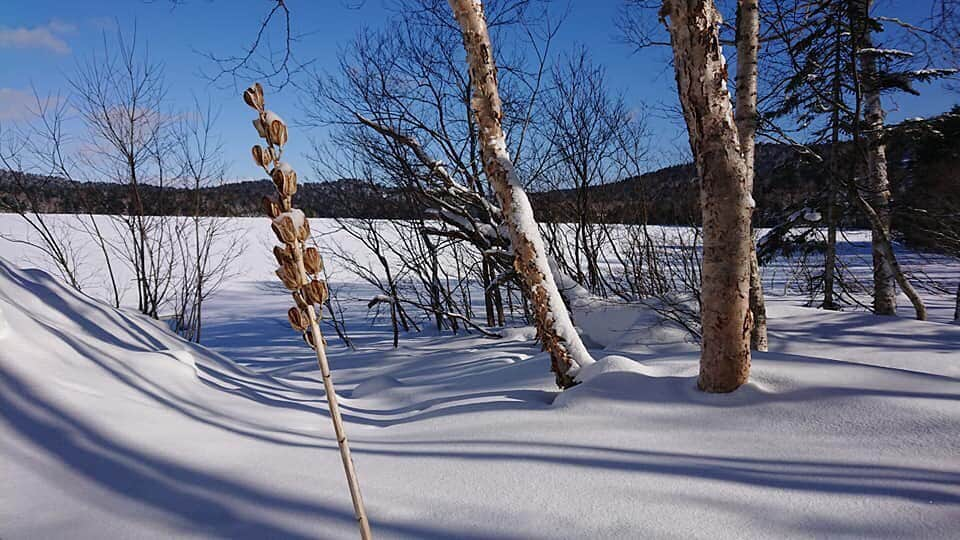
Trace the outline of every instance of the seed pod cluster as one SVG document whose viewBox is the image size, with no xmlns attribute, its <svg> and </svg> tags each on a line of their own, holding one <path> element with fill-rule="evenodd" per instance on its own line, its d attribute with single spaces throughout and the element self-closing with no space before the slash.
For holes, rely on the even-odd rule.
<svg viewBox="0 0 960 540">
<path fill-rule="evenodd" d="M 291 291 L 295 306 L 288 310 L 288 319 L 294 330 L 303 333 L 305 341 L 315 348 L 313 335 L 315 331 L 322 338 L 315 323 L 319 315 L 318 311 L 329 297 L 328 285 L 322 280 L 323 263 L 317 248 L 305 246 L 311 235 L 309 221 L 301 210 L 293 207 L 292 198 L 297 192 L 297 174 L 291 165 L 281 160 L 284 146 L 288 139 L 287 126 L 277 114 L 265 108 L 263 89 L 259 84 L 254 84 L 243 93 L 244 102 L 259 113 L 253 124 L 265 144 L 252 146 L 251 153 L 254 162 L 270 176 L 276 189 L 276 197 L 264 197 L 261 202 L 264 213 L 271 219 L 271 227 L 281 245 L 274 247 L 273 253 L 278 266 L 276 274 L 286 288 Z"/>
<path fill-rule="evenodd" d="M 368 540 L 372 537 L 359 489 L 359 482 L 353 465 L 326 353 L 326 341 L 317 322 L 319 315 L 316 310 L 329 298 L 327 284 L 320 278 L 323 267 L 319 251 L 305 246 L 310 234 L 309 222 L 303 212 L 292 205 L 292 197 L 296 192 L 297 175 L 293 168 L 281 161 L 283 146 L 287 141 L 287 128 L 278 115 L 266 110 L 262 86 L 255 84 L 243 92 L 244 101 L 259 114 L 253 123 L 260 137 L 266 141 L 266 146 L 255 145 L 251 151 L 254 161 L 273 179 L 277 192 L 276 199 L 266 196 L 262 202 L 264 212 L 270 217 L 272 229 L 282 245 L 274 248 L 273 253 L 278 265 L 276 274 L 291 293 L 295 306 L 288 309 L 288 320 L 293 329 L 299 332 L 316 357 L 330 414 L 350 492 L 363 540 Z"/>
</svg>

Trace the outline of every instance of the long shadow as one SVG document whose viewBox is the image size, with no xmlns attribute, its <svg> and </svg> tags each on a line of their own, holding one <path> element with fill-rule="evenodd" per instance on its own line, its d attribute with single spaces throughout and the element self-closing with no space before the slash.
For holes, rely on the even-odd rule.
<svg viewBox="0 0 960 540">
<path fill-rule="evenodd" d="M 293 499 L 263 492 L 251 487 L 134 450 L 109 438 L 65 410 L 43 400 L 19 379 L 6 371 L 0 369 L 0 415 L 24 437 L 78 474 L 96 482 L 100 487 L 160 510 L 186 524 L 197 526 L 215 525 L 236 527 L 236 531 L 252 537 L 309 538 L 299 533 L 255 518 L 231 508 L 230 502 L 239 500 L 260 505 L 270 505 L 281 510 L 302 513 L 338 513 L 338 511 L 312 502 Z"/>
<path fill-rule="evenodd" d="M 80 326 L 87 332 L 105 342 L 132 350 L 149 350 L 163 347 L 162 343 L 140 328 L 140 322 L 135 321 L 129 316 L 120 311 L 74 291 L 68 290 L 44 272 L 33 270 L 12 271 L 7 262 L 0 258 L 0 269 L 12 282 L 33 294 L 52 308 Z M 105 314 L 117 328 L 125 332 L 139 346 L 133 346 L 102 328 L 100 324 L 90 319 L 87 315 L 63 299 L 71 297 L 93 312 Z M 19 272 L 28 273 L 34 281 L 21 278 Z"/>
<path fill-rule="evenodd" d="M 82 477 L 121 497 L 131 499 L 156 509 L 188 526 L 233 538 L 309 538 L 302 533 L 239 511 L 238 504 L 255 505 L 295 515 L 300 519 L 321 516 L 347 525 L 354 521 L 350 512 L 294 497 L 280 495 L 142 452 L 110 438 L 65 410 L 42 399 L 17 377 L 0 369 L 0 416 L 25 438 Z M 447 440 L 439 441 L 390 441 L 381 449 L 366 447 L 357 453 L 389 457 L 524 462 L 617 471 L 667 477 L 701 478 L 730 483 L 797 491 L 895 498 L 930 504 L 960 505 L 960 473 L 906 467 L 834 462 L 766 459 L 622 449 L 589 445 L 491 440 Z M 374 515 L 374 529 L 419 538 L 481 538 L 488 535 L 430 528 L 426 526 L 377 522 Z M 409 449 L 410 445 L 424 445 L 440 449 Z M 466 448 L 443 450 L 442 446 L 461 445 Z M 632 477 L 625 475 L 623 480 L 628 486 Z"/>
<path fill-rule="evenodd" d="M 190 419 L 233 433 L 276 444 L 305 447 L 328 447 L 331 442 L 327 445 L 305 441 L 310 435 L 270 425 L 253 424 L 192 402 L 185 401 L 147 378 L 142 374 L 121 364 L 112 365 L 101 358 L 104 354 L 51 325 L 39 321 L 50 334 L 59 338 L 78 354 L 134 390 L 164 406 Z M 437 398 L 421 404 L 415 404 L 398 411 L 380 413 L 376 410 L 356 408 L 344 403 L 344 419 L 352 423 L 380 427 L 387 427 L 431 418 L 471 412 L 544 408 L 553 393 L 534 390 L 508 390 L 484 392 Z M 313 405 L 276 394 L 254 389 L 244 381 L 232 377 L 234 387 L 220 386 L 206 379 L 199 379 L 213 388 L 264 404 L 329 417 L 325 399 L 319 400 Z M 423 413 L 395 419 L 380 419 L 363 416 L 359 412 L 373 415 L 415 411 L 424 409 Z M 474 403 L 465 403 L 442 407 L 440 405 L 504 396 L 509 399 Z M 232 378 L 221 372 L 217 378 L 228 383 Z M 302 440 L 297 442 L 281 436 L 295 437 Z"/>
<path fill-rule="evenodd" d="M 75 473 L 117 496 L 134 501 L 160 511 L 180 524 L 211 535 L 229 538 L 257 538 L 298 539 L 323 538 L 321 534 L 305 534 L 251 515 L 239 506 L 250 505 L 295 515 L 297 521 L 331 519 L 352 527 L 355 522 L 352 512 L 316 502 L 269 492 L 256 487 L 190 467 L 133 448 L 111 438 L 67 411 L 43 399 L 18 377 L 0 368 L 0 416 L 24 438 Z M 424 539 L 490 537 L 480 532 L 467 533 L 417 525 L 380 522 L 373 516 L 372 529 Z M 110 506 L 107 511 L 118 511 Z"/>
<path fill-rule="evenodd" d="M 796 491 L 896 498 L 931 504 L 960 505 L 960 472 L 940 471 L 909 467 L 823 461 L 806 461 L 748 458 L 601 447 L 597 446 L 493 440 L 440 441 L 391 441 L 386 448 L 364 448 L 361 453 L 402 458 L 417 458 L 545 463 L 567 467 L 602 469 L 659 476 L 697 478 L 744 485 Z M 465 447 L 454 450 L 406 450 L 403 445 L 422 445 L 431 446 L 458 445 Z M 477 449 L 484 445 L 492 446 L 490 450 Z M 576 452 L 588 452 L 595 455 L 576 455 Z M 530 451 L 538 448 L 549 453 Z M 625 475 L 624 482 L 630 482 L 630 477 Z"/>
</svg>

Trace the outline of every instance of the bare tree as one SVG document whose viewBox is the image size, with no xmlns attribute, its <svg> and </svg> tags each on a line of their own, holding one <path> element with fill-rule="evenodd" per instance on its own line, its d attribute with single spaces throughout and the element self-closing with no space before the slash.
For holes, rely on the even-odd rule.
<svg viewBox="0 0 960 540">
<path fill-rule="evenodd" d="M 204 108 L 197 103 L 194 111 L 186 116 L 177 129 L 177 152 L 179 159 L 180 179 L 190 198 L 190 212 L 177 227 L 180 232 L 175 238 L 179 248 L 179 285 L 176 289 L 175 330 L 188 339 L 200 342 L 202 327 L 204 302 L 229 279 L 239 273 L 237 263 L 242 253 L 241 236 L 231 226 L 228 219 L 208 216 L 208 189 L 223 184 L 226 168 L 221 156 L 223 147 L 213 131 L 218 113 L 214 111 L 209 103 Z"/>
<path fill-rule="evenodd" d="M 606 214 L 601 203 L 592 199 L 596 188 L 620 176 L 624 171 L 622 152 L 643 152 L 643 148 L 625 148 L 623 144 L 642 119 L 630 114 L 621 96 L 614 94 L 608 87 L 604 70 L 591 60 L 585 48 L 581 47 L 570 54 L 563 56 L 551 71 L 551 87 L 542 106 L 546 119 L 537 126 L 546 144 L 542 145 L 541 175 L 549 189 L 572 188 L 573 198 L 568 213 L 552 207 L 552 219 L 570 223 L 548 223 L 544 226 L 551 229 L 548 246 L 561 268 L 592 293 L 606 296 L 610 287 L 603 268 L 611 237 Z"/>
<path fill-rule="evenodd" d="M 71 242 L 69 232 L 61 225 L 50 221 L 45 214 L 50 210 L 44 207 L 37 195 L 48 184 L 63 180 L 49 175 L 53 172 L 49 164 L 49 157 L 60 150 L 58 142 L 47 137 L 49 130 L 60 133 L 66 102 L 57 96 L 42 98 L 34 92 L 36 125 L 13 129 L 0 130 L 0 165 L 4 169 L 0 174 L 0 182 L 4 192 L 0 199 L 0 210 L 17 214 L 28 225 L 29 235 L 21 236 L 4 233 L 0 237 L 11 242 L 25 244 L 39 250 L 54 266 L 62 278 L 72 287 L 78 291 L 82 289 L 81 279 L 79 275 L 80 253 Z"/>
<path fill-rule="evenodd" d="M 175 140 L 172 136 L 170 116 L 165 110 L 165 90 L 161 65 L 151 60 L 147 51 L 139 46 L 135 33 L 129 41 L 121 32 L 116 35 L 116 44 L 109 43 L 105 34 L 102 52 L 94 54 L 79 65 L 70 82 L 76 94 L 74 105 L 89 132 L 86 166 L 103 178 L 113 179 L 128 186 L 127 213 L 114 217 L 119 229 L 124 231 L 119 249 L 135 275 L 139 311 L 156 318 L 172 291 L 175 256 L 172 250 L 175 221 L 164 214 L 164 189 L 174 179 L 172 157 Z M 154 187 L 150 201 L 152 207 L 149 213 L 146 199 L 147 185 Z"/>
<path fill-rule="evenodd" d="M 925 28 L 898 19 L 873 15 L 871 2 L 781 0 L 773 2 L 766 18 L 770 32 L 770 70 L 771 119 L 789 113 L 800 122 L 793 131 L 814 138 L 811 144 L 796 143 L 783 127 L 770 123 L 764 126 L 771 133 L 800 149 L 803 154 L 830 165 L 825 201 L 828 231 L 823 277 L 824 307 L 834 309 L 847 284 L 835 283 L 841 264 L 836 255 L 836 238 L 842 210 L 840 196 L 844 194 L 849 207 L 857 210 L 873 231 L 874 311 L 883 314 L 895 314 L 895 282 L 911 300 L 919 319 L 926 316 L 922 300 L 901 270 L 894 251 L 892 212 L 896 207 L 890 193 L 886 160 L 886 142 L 890 132 L 883 120 L 882 94 L 901 91 L 918 93 L 912 84 L 952 75 L 957 70 L 938 68 L 937 63 L 956 63 L 957 46 Z M 820 141 L 828 143 L 827 152 L 817 147 Z M 918 52 L 890 47 L 895 43 Z"/>
<path fill-rule="evenodd" d="M 890 262 L 885 255 L 887 250 L 882 245 L 882 236 L 889 235 L 891 223 L 891 212 L 890 205 L 891 195 L 887 170 L 886 149 L 883 141 L 884 111 L 881 103 L 878 62 L 877 54 L 873 54 L 872 21 L 869 15 L 871 0 L 853 0 L 849 4 L 852 35 L 856 41 L 855 48 L 860 54 L 860 75 L 863 99 L 863 130 L 866 140 L 866 182 L 862 190 L 876 215 L 880 230 L 874 226 L 872 241 L 874 284 L 873 298 L 874 313 L 882 315 L 896 315 L 896 295 L 895 278 Z"/>
<path fill-rule="evenodd" d="M 701 179 L 701 199 L 703 218 L 702 324 L 703 332 L 699 387 L 707 392 L 731 392 L 748 380 L 750 363 L 750 331 L 752 324 L 749 302 L 750 253 L 752 249 L 750 226 L 753 203 L 749 188 L 749 172 L 743 156 L 726 79 L 727 73 L 719 39 L 720 16 L 711 0 L 665 0 L 660 14 L 668 20 L 679 95 L 690 138 L 690 144 Z"/>
</svg>

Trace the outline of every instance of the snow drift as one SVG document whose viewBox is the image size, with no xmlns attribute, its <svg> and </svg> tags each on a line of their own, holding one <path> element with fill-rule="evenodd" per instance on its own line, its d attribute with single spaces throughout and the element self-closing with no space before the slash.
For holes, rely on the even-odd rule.
<svg viewBox="0 0 960 540">
<path fill-rule="evenodd" d="M 706 395 L 694 389 L 698 354 L 669 330 L 651 331 L 642 313 L 617 336 L 595 337 L 594 357 L 600 359 L 580 372 L 583 383 L 561 394 L 556 392 L 545 355 L 519 329 L 501 341 L 469 336 L 410 338 L 397 351 L 385 346 L 385 336 L 357 331 L 357 352 L 334 347 L 330 351 L 373 530 L 377 538 L 609 538 L 638 537 L 726 538 L 817 537 L 954 538 L 960 507 L 959 327 L 792 308 L 773 309 L 770 342 L 782 349 L 755 357 L 751 383 L 732 395 Z M 287 329 L 282 308 L 287 297 L 263 292 L 252 283 L 234 285 L 211 302 L 206 344 L 221 353 L 182 341 L 153 320 L 97 303 L 63 286 L 43 272 L 18 269 L 0 259 L 0 536 L 5 539 L 137 537 L 354 538 L 356 531 L 318 375 L 309 351 Z M 577 323 L 596 325 L 583 310 Z"/>
</svg>

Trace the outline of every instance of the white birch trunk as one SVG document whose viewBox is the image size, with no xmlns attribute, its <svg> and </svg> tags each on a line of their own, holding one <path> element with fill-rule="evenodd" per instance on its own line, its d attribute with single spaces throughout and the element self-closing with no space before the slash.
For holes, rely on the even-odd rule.
<svg viewBox="0 0 960 540">
<path fill-rule="evenodd" d="M 749 303 L 751 238 L 751 215 L 754 204 L 749 189 L 749 174 L 742 154 L 727 84 L 727 71 L 718 36 L 720 16 L 711 0 L 665 0 L 660 14 L 668 19 L 678 90 L 688 130 L 691 147 L 701 179 L 701 205 L 703 216 L 702 317 L 702 349 L 698 387 L 709 392 L 731 392 L 748 380 L 750 363 L 750 335 L 752 319 Z"/>
<path fill-rule="evenodd" d="M 508 228 L 515 257 L 515 265 L 528 290 L 539 335 L 544 347 L 551 354 L 552 366 L 558 386 L 565 388 L 575 384 L 574 376 L 580 368 L 594 361 L 583 344 L 572 322 L 549 267 L 545 247 L 535 220 L 532 208 L 517 176 L 506 145 L 505 135 L 501 127 L 502 105 L 499 95 L 493 50 L 480 0 L 448 0 L 461 29 L 474 93 L 471 102 L 477 120 L 484 169 L 498 199 Z"/>
<path fill-rule="evenodd" d="M 887 162 L 883 137 L 884 115 L 878 83 L 879 75 L 876 55 L 866 54 L 860 57 L 864 103 L 864 129 L 867 146 L 866 151 L 867 182 L 863 189 L 864 197 L 876 213 L 882 230 L 873 227 L 871 242 L 873 262 L 873 303 L 874 313 L 881 315 L 896 315 L 896 277 L 890 261 L 885 254 L 891 246 L 883 246 L 882 243 L 890 236 L 890 201 L 891 195 L 887 171 Z M 872 49 L 872 30 L 863 22 L 864 29 L 859 37 L 858 49 Z M 867 17 L 871 0 L 858 0 L 852 5 L 854 17 Z"/>
<path fill-rule="evenodd" d="M 747 189 L 752 194 L 754 187 L 755 137 L 757 126 L 757 73 L 759 45 L 759 9 L 758 0 L 739 0 L 736 25 L 737 70 L 736 81 L 737 86 L 735 118 L 743 157 L 747 171 Z M 750 255 L 750 296 L 749 301 L 753 319 L 753 326 L 751 332 L 751 348 L 758 351 L 768 351 L 766 312 L 763 290 L 755 244 Z M 754 236 L 751 229 L 750 237 L 752 244 Z"/>
</svg>

